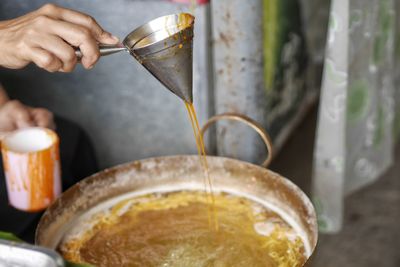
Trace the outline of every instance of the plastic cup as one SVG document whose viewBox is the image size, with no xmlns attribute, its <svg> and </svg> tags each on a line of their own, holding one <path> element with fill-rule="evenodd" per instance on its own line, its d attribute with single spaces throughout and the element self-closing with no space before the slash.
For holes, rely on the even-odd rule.
<svg viewBox="0 0 400 267">
<path fill-rule="evenodd" d="M 59 150 L 59 139 L 56 133 L 50 129 L 34 127 L 18 130 L 5 136 L 2 142 L 2 153 L 9 203 L 14 207 L 20 210 L 30 212 L 34 212 L 42 210 L 49 206 L 61 193 L 61 176 Z"/>
</svg>

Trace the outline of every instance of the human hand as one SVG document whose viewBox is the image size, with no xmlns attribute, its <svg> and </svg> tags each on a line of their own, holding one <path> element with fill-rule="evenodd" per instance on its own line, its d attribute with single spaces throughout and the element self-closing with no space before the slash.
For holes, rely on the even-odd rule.
<svg viewBox="0 0 400 267">
<path fill-rule="evenodd" d="M 22 68 L 31 62 L 48 71 L 53 72 L 57 71 L 64 72 L 68 72 L 72 71 L 77 63 L 77 58 L 73 47 L 79 47 L 83 55 L 81 62 L 86 69 L 91 69 L 100 57 L 98 43 L 109 44 L 118 44 L 118 38 L 113 36 L 101 28 L 97 22 L 90 16 L 80 12 L 60 7 L 53 4 L 47 4 L 37 10 L 20 17 L 11 20 L 0 22 L 0 65 L 7 68 L 16 69 Z"/>
<path fill-rule="evenodd" d="M 46 109 L 42 108 L 34 108 L 27 106 L 16 100 L 10 100 L 3 104 L 0 108 L 0 139 L 9 132 L 24 128 L 31 127 L 42 127 L 49 128 L 55 130 L 55 125 L 52 113 Z"/>
</svg>

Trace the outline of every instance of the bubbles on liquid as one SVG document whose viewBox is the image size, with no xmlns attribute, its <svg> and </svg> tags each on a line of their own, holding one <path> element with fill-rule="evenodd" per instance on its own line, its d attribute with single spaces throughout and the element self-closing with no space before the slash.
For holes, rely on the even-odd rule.
<svg viewBox="0 0 400 267">
<path fill-rule="evenodd" d="M 114 206 L 109 215 L 110 219 L 98 223 L 87 234 L 63 244 L 60 249 L 64 256 L 69 260 L 94 264 L 98 266 L 127 266 L 134 263 L 138 266 L 249 266 L 292 266 L 301 266 L 305 261 L 304 246 L 299 237 L 291 227 L 276 214 L 247 199 L 222 193 L 215 196 L 215 204 L 218 209 L 219 231 L 216 232 L 209 228 L 207 213 L 209 209 L 207 195 L 200 192 L 176 192 L 160 195 L 150 195 L 126 200 Z M 125 213 L 120 215 L 123 209 Z"/>
</svg>

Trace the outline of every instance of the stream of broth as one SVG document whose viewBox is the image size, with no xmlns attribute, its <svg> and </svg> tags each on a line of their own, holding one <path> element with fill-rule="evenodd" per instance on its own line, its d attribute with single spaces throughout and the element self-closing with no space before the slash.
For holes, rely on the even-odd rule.
<svg viewBox="0 0 400 267">
<path fill-rule="evenodd" d="M 204 188 L 209 200 L 208 217 L 209 223 L 209 227 L 215 231 L 218 231 L 219 227 L 216 205 L 215 204 L 215 195 L 213 189 L 213 183 L 211 178 L 209 169 L 207 161 L 207 157 L 204 143 L 202 134 L 201 133 L 196 111 L 193 104 L 185 101 L 185 105 L 188 112 L 189 117 L 193 131 L 197 149 L 200 160 L 200 163 L 203 169 L 204 175 Z M 191 0 L 189 9 L 191 14 L 194 14 L 197 6 L 196 0 Z"/>
<path fill-rule="evenodd" d="M 218 231 L 219 227 L 217 214 L 217 210 L 215 204 L 215 195 L 213 189 L 212 182 L 208 165 L 206 152 L 205 151 L 205 147 L 202 134 L 201 133 L 198 121 L 197 116 L 193 103 L 185 102 L 185 105 L 188 112 L 189 117 L 192 127 L 201 165 L 203 169 L 204 175 L 204 181 L 205 191 L 207 195 L 209 200 L 209 204 L 208 215 L 210 229 Z"/>
</svg>

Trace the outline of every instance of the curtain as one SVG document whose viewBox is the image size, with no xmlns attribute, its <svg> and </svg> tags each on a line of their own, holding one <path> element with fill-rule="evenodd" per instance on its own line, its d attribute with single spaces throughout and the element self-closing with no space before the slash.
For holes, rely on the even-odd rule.
<svg viewBox="0 0 400 267">
<path fill-rule="evenodd" d="M 400 4 L 392 0 L 332 0 L 330 10 L 328 32 L 325 54 L 323 76 L 322 80 L 313 173 L 313 199 L 318 214 L 320 230 L 324 232 L 338 232 L 341 227 L 345 196 L 375 181 L 391 166 L 396 137 L 399 133 L 400 123 L 400 90 L 394 86 L 400 75 L 397 67 L 400 52 L 398 40 L 400 21 L 395 15 Z"/>
</svg>

